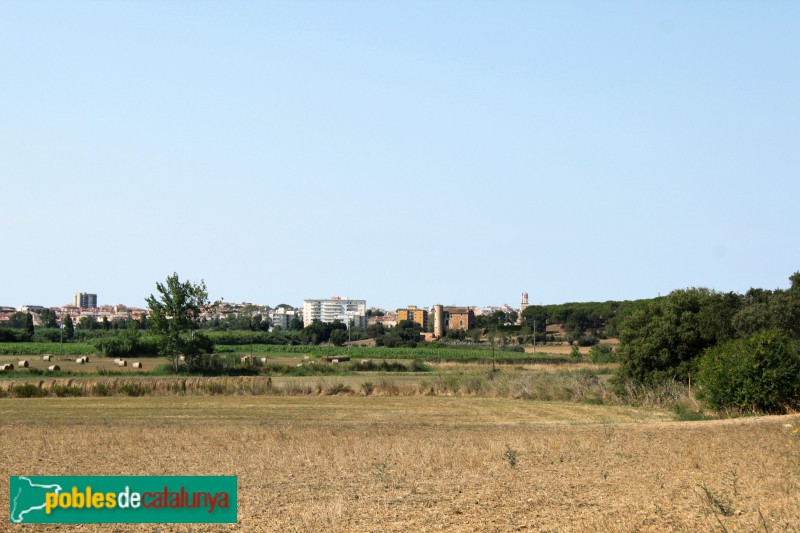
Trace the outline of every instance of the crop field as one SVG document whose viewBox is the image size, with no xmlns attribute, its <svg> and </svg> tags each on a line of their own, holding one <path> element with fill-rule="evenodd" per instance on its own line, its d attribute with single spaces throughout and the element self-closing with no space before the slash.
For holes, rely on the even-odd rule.
<svg viewBox="0 0 800 533">
<path fill-rule="evenodd" d="M 5 342 L 0 344 L 0 355 L 7 355 L 16 356 L 20 355 L 27 356 L 31 356 L 45 354 L 72 355 L 86 355 L 94 353 L 96 350 L 91 343 L 63 343 L 25 342 L 19 343 Z"/>
<path fill-rule="evenodd" d="M 55 365 L 59 366 L 61 372 L 67 372 L 75 374 L 96 374 L 104 371 L 118 373 L 135 373 L 150 372 L 169 361 L 165 358 L 158 358 L 148 357 L 127 359 L 127 367 L 117 366 L 114 362 L 114 358 L 106 357 L 99 355 L 89 355 L 88 363 L 77 363 L 78 355 L 67 355 L 53 354 L 48 362 L 42 359 L 42 355 L 11 356 L 7 355 L 0 356 L 0 365 L 8 363 L 15 365 L 15 371 L 0 374 L 3 378 L 10 377 L 18 378 L 26 376 L 26 369 L 19 367 L 18 363 L 22 360 L 28 361 L 29 368 L 45 372 L 50 366 Z M 143 369 L 135 369 L 131 366 L 134 361 L 142 363 Z"/>
<path fill-rule="evenodd" d="M 800 447 L 797 416 L 749 418 L 707 422 L 673 422 L 669 412 L 631 407 L 473 397 L 255 396 L 214 396 L 0 399 L 3 416 L 0 420 L 0 505 L 9 508 L 8 475 L 237 475 L 239 479 L 239 524 L 207 527 L 170 525 L 114 525 L 113 531 L 593 531 L 795 531 L 800 523 Z M 63 526 L 12 527 L 19 531 L 64 531 Z M 98 525 L 70 526 L 69 531 L 102 531 Z"/>
</svg>

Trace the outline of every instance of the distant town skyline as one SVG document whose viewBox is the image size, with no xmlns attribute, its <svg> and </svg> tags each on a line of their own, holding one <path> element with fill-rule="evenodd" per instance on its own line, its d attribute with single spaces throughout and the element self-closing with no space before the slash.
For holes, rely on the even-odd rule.
<svg viewBox="0 0 800 533">
<path fill-rule="evenodd" d="M 77 290 L 96 293 L 101 303 L 139 305 L 173 272 L 190 281 L 205 280 L 211 299 L 301 304 L 304 299 L 346 295 L 386 309 L 416 305 L 518 305 L 520 292 L 529 292 L 530 304 L 641 299 L 688 287 L 707 287 L 721 292 L 784 288 L 800 264 L 797 230 L 800 226 L 800 127 L 800 2 L 455 2 L 307 2 L 34 2 L 11 0 L 0 4 L 1 100 L 6 103 L 0 137 L 3 184 L 0 207 L 5 222 L 0 267 L 0 303 L 63 306 Z"/>
<path fill-rule="evenodd" d="M 62 304 L 54 304 L 52 305 L 28 302 L 17 304 L 0 302 L 0 307 L 4 306 L 18 308 L 26 306 L 39 306 L 47 308 L 75 307 L 87 309 L 105 307 L 113 307 L 121 305 L 131 308 L 141 308 L 146 309 L 148 305 L 144 301 L 140 304 L 133 304 L 125 302 L 118 302 L 112 303 L 102 301 L 97 294 L 89 293 L 88 296 L 94 297 L 94 300 L 87 300 L 90 302 L 96 302 L 97 306 L 81 305 L 76 303 L 79 294 L 83 295 L 88 293 L 74 293 L 70 301 Z M 265 306 L 274 308 L 284 304 L 289 305 L 296 309 L 303 309 L 305 301 L 310 299 L 304 299 L 298 304 L 287 301 L 275 302 L 263 302 L 247 299 L 235 301 L 222 299 L 222 303 L 234 305 L 249 304 L 260 306 Z M 410 305 L 416 305 L 420 307 L 432 307 L 440 302 L 426 304 L 410 304 L 393 307 L 389 307 L 376 305 L 367 305 L 364 309 L 381 309 L 395 311 L 393 310 L 402 309 Z M 462 305 L 486 308 L 499 308 L 506 306 L 516 309 L 520 308 L 520 303 L 513 305 L 506 302 L 493 304 L 473 304 L 467 303 Z M 319 299 L 321 300 L 336 299 L 340 298 L 344 300 L 354 300 L 351 298 L 335 295 L 335 296 Z M 446 305 L 460 305 L 451 302 Z M 210 301 L 218 301 L 218 299 L 210 298 Z"/>
</svg>

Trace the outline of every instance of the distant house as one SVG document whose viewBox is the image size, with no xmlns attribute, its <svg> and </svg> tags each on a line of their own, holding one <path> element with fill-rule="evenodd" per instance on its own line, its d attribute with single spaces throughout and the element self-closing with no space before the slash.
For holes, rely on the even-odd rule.
<svg viewBox="0 0 800 533">
<path fill-rule="evenodd" d="M 368 327 L 377 324 L 382 324 L 386 328 L 391 328 L 397 326 L 397 321 L 395 318 L 388 316 L 372 316 L 367 319 Z"/>
<path fill-rule="evenodd" d="M 445 331 L 450 330 L 461 330 L 466 331 L 476 326 L 476 318 L 473 309 L 469 307 L 444 307 L 443 311 Z"/>
</svg>

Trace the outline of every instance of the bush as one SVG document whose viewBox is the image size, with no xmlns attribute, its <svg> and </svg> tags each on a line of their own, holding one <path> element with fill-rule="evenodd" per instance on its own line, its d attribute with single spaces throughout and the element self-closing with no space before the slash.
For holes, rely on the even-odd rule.
<svg viewBox="0 0 800 533">
<path fill-rule="evenodd" d="M 217 395 L 224 394 L 226 391 L 224 384 L 217 382 L 208 382 L 206 385 L 206 393 L 212 395 Z"/>
<path fill-rule="evenodd" d="M 123 385 L 120 389 L 120 391 L 129 396 L 136 397 L 145 395 L 151 391 L 149 388 L 136 383 L 130 383 Z"/>
<path fill-rule="evenodd" d="M 706 350 L 699 360 L 697 379 L 700 386 L 699 397 L 716 410 L 726 409 L 772 413 L 781 413 L 800 406 L 800 354 L 797 346 L 778 330 L 765 330 L 747 338 L 728 342 Z"/>
<path fill-rule="evenodd" d="M 599 342 L 596 336 L 589 334 L 582 334 L 577 340 L 578 345 L 582 347 L 594 346 Z"/>
<path fill-rule="evenodd" d="M 55 386 L 51 388 L 51 392 L 58 397 L 78 397 L 83 396 L 83 389 L 78 387 L 68 386 Z"/>
<path fill-rule="evenodd" d="M 414 359 L 411 363 L 410 370 L 414 372 L 426 372 L 431 370 L 431 367 L 422 361 L 418 359 Z"/>
<path fill-rule="evenodd" d="M 106 385 L 102 383 L 97 383 L 92 389 L 92 395 L 97 396 L 105 397 L 111 395 L 111 389 Z"/>
<path fill-rule="evenodd" d="M 582 355 L 577 345 L 573 345 L 570 352 L 570 357 L 576 360 L 580 360 L 582 357 Z"/>
<path fill-rule="evenodd" d="M 57 343 L 62 340 L 61 333 L 60 329 L 48 328 L 37 328 L 34 334 L 33 339 L 34 342 L 46 342 Z M 65 338 L 64 340 L 69 340 Z"/>
<path fill-rule="evenodd" d="M 37 386 L 30 384 L 23 384 L 25 385 L 15 386 L 12 390 L 15 396 L 19 398 L 28 398 L 43 397 L 47 395 L 47 391 L 39 388 Z"/>
<path fill-rule="evenodd" d="M 108 357 L 117 357 L 152 356 L 157 355 L 158 351 L 157 339 L 153 337 L 142 337 L 137 334 L 126 333 L 115 334 L 99 337 L 94 340 L 94 347 L 104 355 Z"/>
<path fill-rule="evenodd" d="M 589 350 L 589 356 L 592 363 L 605 363 L 616 362 L 617 358 L 613 351 L 613 349 L 610 345 L 601 343 L 594 346 Z"/>
</svg>

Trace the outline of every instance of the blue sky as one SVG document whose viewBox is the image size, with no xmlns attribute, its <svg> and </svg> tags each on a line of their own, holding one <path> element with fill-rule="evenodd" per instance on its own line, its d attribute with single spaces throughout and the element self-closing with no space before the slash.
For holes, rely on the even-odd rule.
<svg viewBox="0 0 800 533">
<path fill-rule="evenodd" d="M 386 309 L 411 304 L 516 305 L 525 290 L 533 303 L 645 298 L 696 285 L 727 292 L 788 286 L 788 275 L 800 269 L 800 183 L 800 5 L 796 2 L 139 2 L 5 2 L 0 5 L 0 212 L 5 220 L 0 278 L 0 305 L 63 305 L 77 291 L 97 292 L 101 304 L 140 305 L 170 273 L 206 282 L 212 299 L 298 305 L 306 298 L 349 296 Z"/>
</svg>

